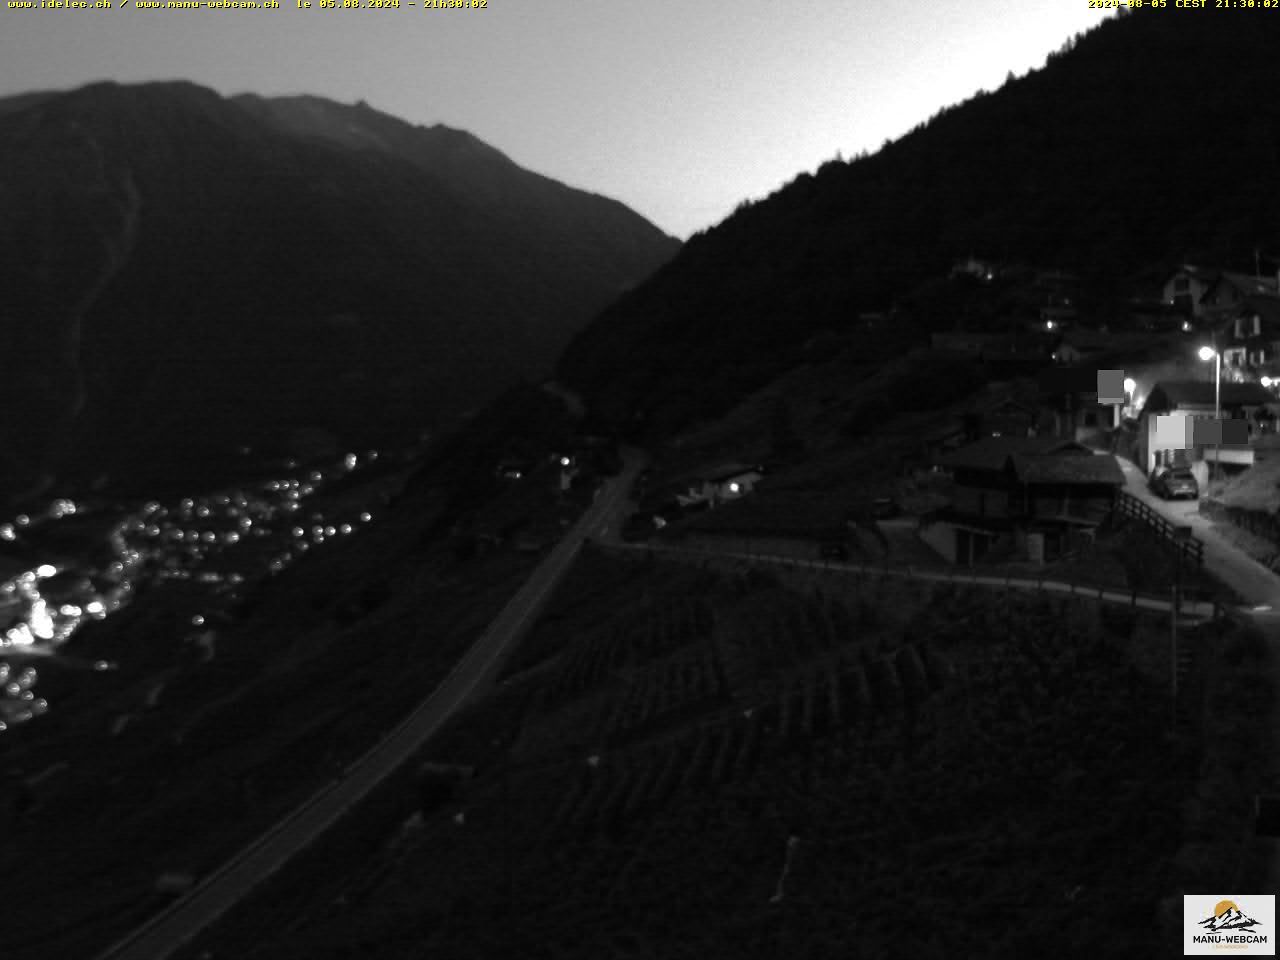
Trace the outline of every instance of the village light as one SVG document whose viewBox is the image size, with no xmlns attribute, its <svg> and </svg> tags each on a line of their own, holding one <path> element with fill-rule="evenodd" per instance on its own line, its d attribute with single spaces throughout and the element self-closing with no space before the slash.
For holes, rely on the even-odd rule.
<svg viewBox="0 0 1280 960">
<path fill-rule="evenodd" d="M 1136 388 L 1136 381 L 1132 378 L 1125 378 L 1123 383 L 1124 391 L 1128 394 L 1133 394 Z"/>
<path fill-rule="evenodd" d="M 1268 376 L 1263 376 L 1261 379 L 1261 385 L 1265 388 L 1271 387 L 1274 381 Z"/>
</svg>

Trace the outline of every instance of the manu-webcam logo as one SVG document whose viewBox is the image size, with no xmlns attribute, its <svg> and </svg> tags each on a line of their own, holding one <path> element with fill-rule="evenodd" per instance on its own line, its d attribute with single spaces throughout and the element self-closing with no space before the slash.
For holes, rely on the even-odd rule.
<svg viewBox="0 0 1280 960">
<path fill-rule="evenodd" d="M 1230 897 L 1186 895 L 1184 899 L 1184 955 L 1219 955 L 1224 954 L 1266 956 L 1274 956 L 1275 895 L 1246 895 Z"/>
</svg>

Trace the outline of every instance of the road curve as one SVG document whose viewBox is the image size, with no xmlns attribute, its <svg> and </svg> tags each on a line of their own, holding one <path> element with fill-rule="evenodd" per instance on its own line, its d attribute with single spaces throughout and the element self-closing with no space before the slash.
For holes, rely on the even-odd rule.
<svg viewBox="0 0 1280 960">
<path fill-rule="evenodd" d="M 583 542 L 605 527 L 613 525 L 644 459 L 639 451 L 625 450 L 622 474 L 607 481 L 587 511 L 561 539 L 444 680 L 404 721 L 348 768 L 343 778 L 325 787 L 205 879 L 187 895 L 99 955 L 97 960 L 164 960 L 224 914 L 348 812 L 378 784 L 406 762 L 445 721 L 495 679 L 505 653 L 509 652 L 567 571 Z"/>
</svg>

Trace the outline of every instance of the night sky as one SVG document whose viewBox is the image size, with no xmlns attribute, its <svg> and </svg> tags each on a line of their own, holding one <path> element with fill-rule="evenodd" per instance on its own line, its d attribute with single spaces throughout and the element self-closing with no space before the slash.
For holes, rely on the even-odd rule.
<svg viewBox="0 0 1280 960">
<path fill-rule="evenodd" d="M 280 10 L 144 10 L 115 3 L 113 10 L 16 10 L 0 7 L 0 95 L 36 89 L 66 89 L 97 80 L 189 79 L 224 93 L 315 94 L 346 102 L 360 100 L 413 122 L 466 128 L 519 163 L 577 187 L 616 197 L 680 238 L 722 220 L 740 200 L 758 198 L 841 152 L 846 158 L 904 133 L 939 109 L 1043 64 L 1046 55 L 1105 15 L 1079 0 L 1011 4 L 997 0 L 937 0 L 927 4 L 726 2 L 490 0 L 486 9 L 375 9 L 298 9 L 296 0 L 281 0 Z"/>
</svg>

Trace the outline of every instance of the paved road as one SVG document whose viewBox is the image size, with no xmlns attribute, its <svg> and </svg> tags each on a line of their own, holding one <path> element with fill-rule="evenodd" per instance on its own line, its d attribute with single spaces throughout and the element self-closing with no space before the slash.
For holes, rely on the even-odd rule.
<svg viewBox="0 0 1280 960">
<path fill-rule="evenodd" d="M 625 450 L 623 473 L 605 483 L 593 504 L 548 555 L 441 684 L 395 730 L 348 768 L 343 778 L 325 788 L 205 880 L 181 900 L 99 956 L 99 960 L 163 960 L 236 905 L 257 886 L 347 813 L 381 781 L 403 765 L 450 716 L 494 681 L 503 660 L 568 569 L 583 542 L 601 528 L 618 523 L 629 488 L 644 462 L 639 451 Z"/>
<path fill-rule="evenodd" d="M 1197 501 L 1166 501 L 1149 492 L 1143 472 L 1130 461 L 1117 456 L 1117 461 L 1125 475 L 1126 491 L 1144 502 L 1172 522 L 1191 526 L 1193 535 L 1204 543 L 1204 566 L 1213 574 L 1237 592 L 1245 601 L 1247 606 L 1269 606 L 1280 612 L 1280 577 L 1249 556 L 1217 532 L 1210 521 L 1199 513 Z"/>
</svg>

